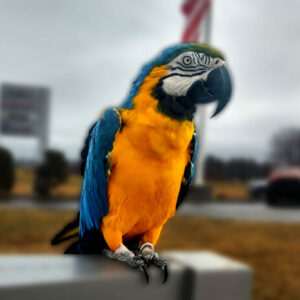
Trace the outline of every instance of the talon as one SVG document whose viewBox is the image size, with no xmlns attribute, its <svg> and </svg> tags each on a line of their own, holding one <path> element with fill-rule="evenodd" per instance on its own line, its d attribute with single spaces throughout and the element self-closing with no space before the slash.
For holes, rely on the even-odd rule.
<svg viewBox="0 0 300 300">
<path fill-rule="evenodd" d="M 114 260 L 125 263 L 130 267 L 139 270 L 145 274 L 146 281 L 148 284 L 149 280 L 149 276 L 146 267 L 145 262 L 141 254 L 137 252 L 134 253 L 130 251 L 122 244 L 121 245 L 115 252 L 114 250 L 114 252 L 108 249 L 104 249 L 103 252 L 106 256 Z"/>
<path fill-rule="evenodd" d="M 167 281 L 168 277 L 168 270 L 167 261 L 158 259 L 156 258 L 154 258 L 151 263 L 155 266 L 161 269 L 164 273 L 164 278 L 162 283 L 164 284 Z"/>
<path fill-rule="evenodd" d="M 162 269 L 164 273 L 164 279 L 162 283 L 162 284 L 166 283 L 166 282 L 168 278 L 168 267 L 166 263 L 162 268 Z"/>
<path fill-rule="evenodd" d="M 159 268 L 163 271 L 163 276 L 164 276 L 163 280 L 163 284 L 167 281 L 168 277 L 168 272 L 167 261 L 165 260 L 160 259 L 158 253 L 154 251 L 154 248 L 152 244 L 150 243 L 144 243 L 140 248 L 141 259 L 143 259 L 148 266 L 152 264 L 153 265 Z"/>
<path fill-rule="evenodd" d="M 146 268 L 145 265 L 142 265 L 140 269 L 145 275 L 146 281 L 147 285 L 149 281 L 149 276 Z"/>
</svg>

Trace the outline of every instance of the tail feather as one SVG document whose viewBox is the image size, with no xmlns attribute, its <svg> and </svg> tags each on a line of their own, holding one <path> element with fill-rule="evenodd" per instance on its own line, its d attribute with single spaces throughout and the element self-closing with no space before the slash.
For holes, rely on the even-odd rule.
<svg viewBox="0 0 300 300">
<path fill-rule="evenodd" d="M 78 251 L 78 241 L 76 241 L 72 243 L 64 252 L 64 254 L 76 254 L 80 253 Z"/>
<path fill-rule="evenodd" d="M 78 212 L 76 219 L 72 222 L 68 224 L 57 234 L 55 236 L 51 241 L 51 243 L 52 245 L 56 245 L 65 241 L 69 240 L 73 238 L 78 237 L 79 231 L 79 214 Z"/>
</svg>

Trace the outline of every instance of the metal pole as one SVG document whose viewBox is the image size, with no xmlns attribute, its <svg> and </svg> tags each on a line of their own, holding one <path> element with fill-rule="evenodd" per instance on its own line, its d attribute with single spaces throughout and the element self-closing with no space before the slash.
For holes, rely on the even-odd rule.
<svg viewBox="0 0 300 300">
<path fill-rule="evenodd" d="M 196 125 L 198 132 L 198 153 L 196 159 L 196 164 L 195 173 L 194 184 L 199 186 L 204 184 L 204 174 L 205 152 L 205 138 L 207 118 L 207 110 L 206 106 L 200 106 L 195 116 L 194 121 Z M 203 25 L 201 27 L 201 37 L 203 37 L 201 42 L 208 44 L 210 43 L 211 31 L 212 4 L 212 0 L 210 6 L 207 10 L 205 17 L 203 21 Z"/>
<path fill-rule="evenodd" d="M 0 86 L 0 147 L 4 145 L 1 145 L 2 139 L 1 140 L 2 134 L 2 101 L 3 95 L 2 97 L 3 92 L 3 88 L 1 83 Z"/>
<path fill-rule="evenodd" d="M 49 110 L 50 92 L 49 90 L 44 88 L 38 92 L 41 94 L 40 98 L 44 99 L 43 103 L 39 103 L 39 112 L 40 116 L 39 117 L 40 119 L 38 131 L 38 149 L 37 162 L 40 163 L 43 161 L 45 151 L 46 151 L 48 147 L 49 137 L 49 114 L 50 114 Z"/>
</svg>

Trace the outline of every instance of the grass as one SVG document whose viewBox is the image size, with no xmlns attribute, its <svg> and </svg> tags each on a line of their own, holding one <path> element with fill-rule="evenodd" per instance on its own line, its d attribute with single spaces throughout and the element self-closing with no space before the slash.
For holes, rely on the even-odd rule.
<svg viewBox="0 0 300 300">
<path fill-rule="evenodd" d="M 34 172 L 32 168 L 16 168 L 15 173 L 15 184 L 12 191 L 11 195 L 19 197 L 22 196 L 31 196 L 32 194 L 34 178 Z M 58 186 L 51 191 L 51 196 L 56 198 L 73 197 L 77 198 L 80 194 L 82 182 L 81 176 L 75 174 L 71 174 L 68 178 L 66 182 Z"/>
<path fill-rule="evenodd" d="M 17 196 L 30 195 L 32 191 L 33 182 L 34 178 L 33 170 L 30 168 L 19 168 L 15 169 L 15 184 L 12 191 L 12 195 Z"/>
<path fill-rule="evenodd" d="M 70 221 L 75 217 L 75 213 L 58 211 L 46 211 L 30 209 L 18 209 L 14 210 L 8 209 L 2 209 L 0 212 L 0 253 L 13 253 L 17 254 L 24 253 L 62 253 L 63 247 L 54 248 L 49 243 L 54 234 L 61 229 L 63 225 Z"/>
<path fill-rule="evenodd" d="M 192 250 L 205 249 L 212 250 L 223 254 L 251 265 L 255 271 L 254 292 L 254 300 L 273 300 L 277 299 L 292 300 L 300 299 L 300 225 L 296 224 L 263 223 L 239 221 L 205 219 L 201 219 L 196 217 L 176 217 L 167 226 L 162 235 L 160 245 L 161 249 L 194 249 Z"/>
<path fill-rule="evenodd" d="M 213 198 L 220 200 L 226 201 L 228 199 L 236 201 L 245 200 L 248 198 L 248 193 L 247 186 L 245 183 L 237 182 L 219 181 L 221 182 L 208 182 L 208 184 L 212 189 L 212 194 Z"/>
<path fill-rule="evenodd" d="M 78 198 L 79 194 L 80 195 L 82 183 L 82 178 L 81 176 L 72 174 L 73 175 L 70 175 L 65 183 L 59 186 L 52 190 L 51 195 L 54 197 L 73 197 Z"/>
<path fill-rule="evenodd" d="M 254 294 L 254 300 L 294 300 L 300 298 L 300 224 L 287 224 L 222 220 L 206 219 L 195 217 L 174 217 L 164 228 L 159 244 L 159 250 L 209 250 L 218 252 L 251 265 L 255 269 Z M 61 253 L 65 246 L 54 248 L 49 245 L 49 240 L 66 222 L 71 220 L 76 214 L 71 212 L 28 210 L 0 210 L 0 252 L 5 253 Z"/>
<path fill-rule="evenodd" d="M 209 182 L 208 184 L 212 189 L 213 198 L 226 201 L 227 199 L 239 201 L 248 198 L 247 188 L 245 183 L 232 182 L 228 182 Z M 28 196 L 32 195 L 32 190 L 34 179 L 34 173 L 32 168 L 16 168 L 15 173 L 16 180 L 15 185 L 12 191 L 12 196 Z M 82 177 L 75 174 L 71 174 L 68 178 L 66 182 L 60 185 L 51 191 L 51 196 L 59 198 L 68 197 L 73 197 L 77 198 L 80 193 L 82 182 Z"/>
</svg>

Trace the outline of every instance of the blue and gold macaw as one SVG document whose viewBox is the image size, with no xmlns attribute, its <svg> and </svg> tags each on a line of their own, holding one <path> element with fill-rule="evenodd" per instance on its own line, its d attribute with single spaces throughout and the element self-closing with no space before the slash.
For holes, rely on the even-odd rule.
<svg viewBox="0 0 300 300">
<path fill-rule="evenodd" d="M 185 196 L 193 178 L 197 142 L 193 119 L 197 104 L 202 104 L 219 101 L 213 116 L 217 115 L 227 104 L 231 96 L 232 86 L 230 77 L 224 57 L 220 52 L 206 45 L 191 43 L 174 45 L 166 49 L 157 57 L 143 67 L 124 103 L 118 107 L 107 109 L 103 115 L 90 130 L 82 154 L 82 169 L 84 179 L 80 203 L 80 209 L 77 220 L 66 226 L 53 240 L 53 245 L 77 235 L 78 239 L 67 249 L 66 253 L 104 253 L 112 259 L 126 262 L 130 266 L 144 271 L 147 277 L 146 265 L 152 264 L 164 270 L 166 281 L 167 275 L 167 262 L 161 259 L 154 249 L 164 225 L 175 213 Z"/>
</svg>

